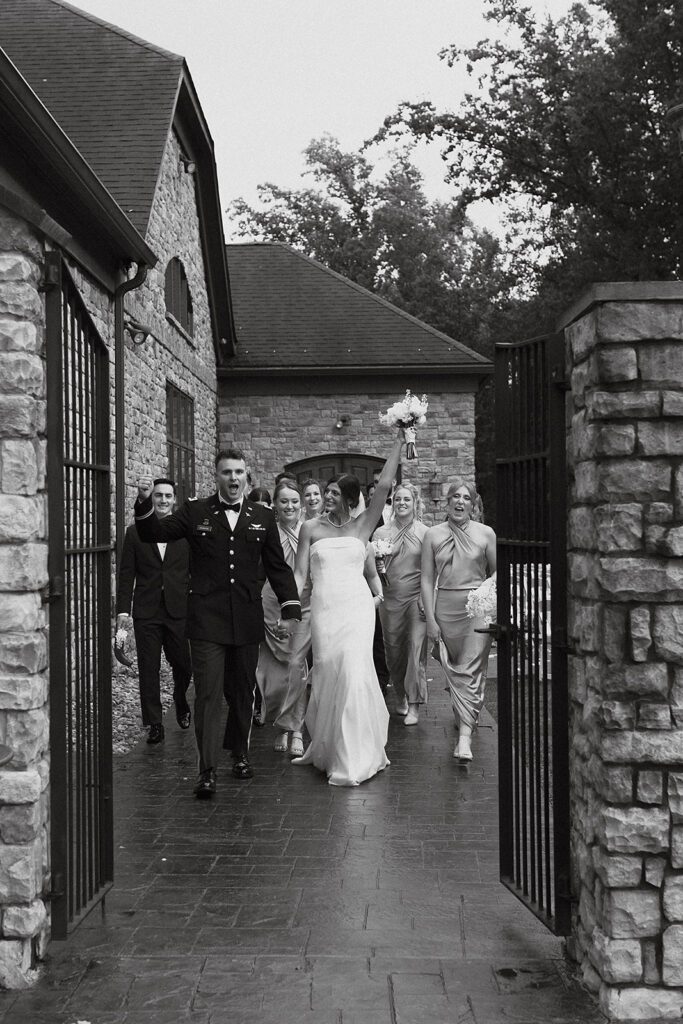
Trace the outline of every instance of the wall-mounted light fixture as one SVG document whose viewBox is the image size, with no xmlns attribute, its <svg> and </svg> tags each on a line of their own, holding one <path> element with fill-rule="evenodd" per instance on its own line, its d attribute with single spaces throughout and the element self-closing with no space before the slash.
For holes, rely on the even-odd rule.
<svg viewBox="0 0 683 1024">
<path fill-rule="evenodd" d="M 181 161 L 183 165 L 185 171 L 189 174 L 194 174 L 196 169 L 196 165 L 194 161 L 186 157 L 181 157 Z"/>
<path fill-rule="evenodd" d="M 349 424 L 350 420 L 350 416 L 346 415 L 340 415 L 335 424 L 335 429 L 340 431 Z"/>
<path fill-rule="evenodd" d="M 124 329 L 129 335 L 133 343 L 138 346 L 144 344 L 150 338 L 157 340 L 151 327 L 140 322 L 128 316 L 124 322 Z"/>
<path fill-rule="evenodd" d="M 430 500 L 435 503 L 438 502 L 441 496 L 441 482 L 438 476 L 438 471 L 435 470 L 432 477 L 429 481 L 428 485 Z"/>
</svg>

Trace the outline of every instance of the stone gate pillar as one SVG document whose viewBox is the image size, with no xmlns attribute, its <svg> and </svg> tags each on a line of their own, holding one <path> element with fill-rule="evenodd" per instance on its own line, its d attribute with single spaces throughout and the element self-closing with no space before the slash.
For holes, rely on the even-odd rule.
<svg viewBox="0 0 683 1024">
<path fill-rule="evenodd" d="M 569 317 L 565 332 L 570 369 L 569 498 L 570 769 L 573 887 L 576 898 L 572 944 L 587 984 L 598 993 L 602 1010 L 611 1018 L 632 1020 L 655 1017 L 680 1018 L 683 1012 L 683 283 L 599 285 Z"/>
</svg>

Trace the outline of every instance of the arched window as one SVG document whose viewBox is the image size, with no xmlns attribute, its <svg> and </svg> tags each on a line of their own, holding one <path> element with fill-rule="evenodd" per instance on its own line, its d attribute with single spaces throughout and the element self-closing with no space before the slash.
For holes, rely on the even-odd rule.
<svg viewBox="0 0 683 1024">
<path fill-rule="evenodd" d="M 185 271 L 180 259 L 174 257 L 168 263 L 165 276 L 165 294 L 166 310 L 189 336 L 193 335 L 193 305 Z"/>
</svg>

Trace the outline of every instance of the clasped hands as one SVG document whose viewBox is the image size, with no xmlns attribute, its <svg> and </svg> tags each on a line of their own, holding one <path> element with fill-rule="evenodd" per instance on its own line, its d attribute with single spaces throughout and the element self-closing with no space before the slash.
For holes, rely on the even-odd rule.
<svg viewBox="0 0 683 1024">
<path fill-rule="evenodd" d="M 280 619 L 278 619 L 273 630 L 273 631 L 278 640 L 287 640 L 290 636 L 290 627 L 288 621 L 284 622 Z"/>
</svg>

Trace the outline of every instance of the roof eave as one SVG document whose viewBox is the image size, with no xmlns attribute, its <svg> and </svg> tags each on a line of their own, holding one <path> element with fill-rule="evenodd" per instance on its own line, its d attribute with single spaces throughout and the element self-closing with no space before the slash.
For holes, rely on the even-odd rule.
<svg viewBox="0 0 683 1024">
<path fill-rule="evenodd" d="M 386 364 L 358 364 L 339 366 L 296 365 L 266 366 L 236 366 L 225 365 L 218 367 L 218 374 L 220 378 L 290 376 L 331 376 L 372 375 L 397 376 L 411 374 L 424 376 L 438 374 L 477 376 L 486 376 L 493 373 L 493 364 L 489 362 L 483 363 L 477 362 L 464 364 L 414 364 L 410 363 L 385 365 Z"/>
<path fill-rule="evenodd" d="M 174 119 L 181 141 L 187 146 L 196 165 L 197 197 L 200 221 L 200 231 L 217 363 L 221 364 L 225 358 L 236 354 L 235 330 L 216 164 L 213 141 L 188 69 L 184 64 Z"/>
</svg>

